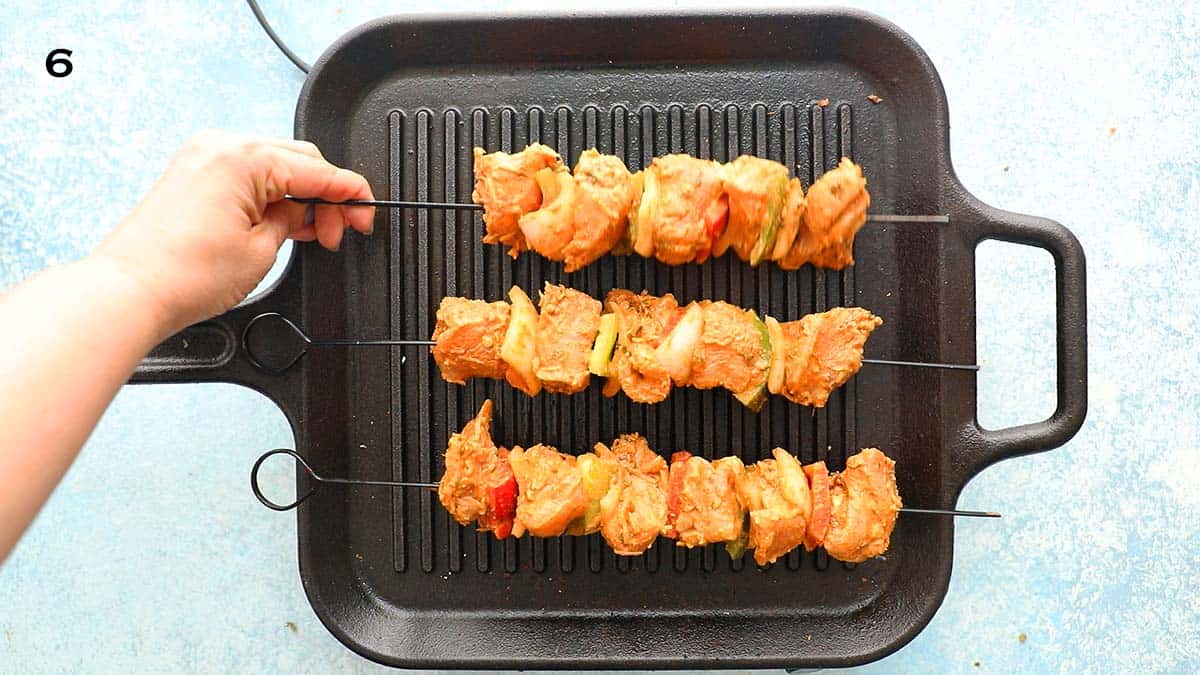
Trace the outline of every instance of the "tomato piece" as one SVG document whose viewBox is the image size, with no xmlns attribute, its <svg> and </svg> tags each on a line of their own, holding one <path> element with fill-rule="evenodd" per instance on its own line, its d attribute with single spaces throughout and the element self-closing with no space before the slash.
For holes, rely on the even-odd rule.
<svg viewBox="0 0 1200 675">
<path fill-rule="evenodd" d="M 692 453 L 685 451 L 679 451 L 672 454 L 671 459 L 671 470 L 669 476 L 667 498 L 668 526 L 665 536 L 674 539 L 677 535 L 674 525 L 679 514 L 681 503 L 681 496 L 685 474 L 684 464 L 692 457 Z"/>
<path fill-rule="evenodd" d="M 830 477 L 825 463 L 822 461 L 802 467 L 809 480 L 812 499 L 812 509 L 805 536 L 804 543 L 806 550 L 812 551 L 823 543 L 829 529 L 832 506 L 830 488 Z"/>
<path fill-rule="evenodd" d="M 514 476 L 509 476 L 503 483 L 491 489 L 490 495 L 492 511 L 495 519 L 493 531 L 497 538 L 504 539 L 511 533 L 515 516 L 519 488 Z"/>
</svg>

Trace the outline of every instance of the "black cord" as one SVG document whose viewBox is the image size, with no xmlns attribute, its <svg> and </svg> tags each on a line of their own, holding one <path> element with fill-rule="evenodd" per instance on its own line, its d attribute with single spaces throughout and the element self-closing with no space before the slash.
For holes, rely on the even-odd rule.
<svg viewBox="0 0 1200 675">
<path fill-rule="evenodd" d="M 310 69 L 309 65 L 295 54 L 283 41 L 273 29 L 258 5 L 257 0 L 247 0 L 247 3 L 254 14 L 258 22 L 270 38 L 283 54 L 305 74 L 309 73 Z"/>
</svg>

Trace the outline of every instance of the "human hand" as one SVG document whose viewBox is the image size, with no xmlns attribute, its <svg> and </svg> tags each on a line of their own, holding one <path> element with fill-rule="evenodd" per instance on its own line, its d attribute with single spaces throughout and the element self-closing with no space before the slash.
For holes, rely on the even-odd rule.
<svg viewBox="0 0 1200 675">
<path fill-rule="evenodd" d="M 339 249 L 346 226 L 368 235 L 373 229 L 374 207 L 316 206 L 313 222 L 305 224 L 306 205 L 283 200 L 284 195 L 321 198 L 329 200 L 374 199 L 370 187 L 361 175 L 326 162 L 314 144 L 287 139 L 256 139 L 220 132 L 204 132 L 191 139 L 176 155 L 164 173 L 139 204 L 102 243 L 92 256 L 102 267 L 130 277 L 143 287 L 154 306 L 164 337 L 190 325 L 229 310 L 246 297 L 269 271 L 284 240 L 317 241 L 330 251 Z"/>
</svg>

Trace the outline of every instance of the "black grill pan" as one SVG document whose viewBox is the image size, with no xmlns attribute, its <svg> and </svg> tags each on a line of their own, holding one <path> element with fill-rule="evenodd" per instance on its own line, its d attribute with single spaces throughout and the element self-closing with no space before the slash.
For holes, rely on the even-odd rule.
<svg viewBox="0 0 1200 675">
<path fill-rule="evenodd" d="M 785 162 L 808 184 L 845 154 L 864 165 L 876 213 L 949 215 L 949 223 L 869 224 L 857 238 L 857 265 L 844 272 L 753 270 L 730 256 L 699 266 L 671 268 L 637 258 L 609 258 L 573 275 L 535 256 L 510 261 L 499 247 L 481 245 L 479 215 L 465 212 L 381 211 L 373 238 L 350 237 L 339 255 L 301 244 L 281 281 L 264 297 L 165 342 L 140 368 L 134 381 L 229 381 L 263 391 L 281 406 L 294 428 L 298 447 L 325 476 L 436 481 L 446 440 L 489 396 L 497 402 L 495 437 L 503 444 L 546 442 L 576 453 L 624 432 L 642 431 L 656 448 L 756 460 L 775 445 L 840 469 L 848 452 L 878 445 L 898 460 L 900 491 L 909 505 L 949 508 L 970 476 L 998 459 L 1059 446 L 1078 430 L 1086 411 L 1085 259 L 1077 240 L 1057 223 L 987 208 L 964 190 L 950 167 L 946 98 L 933 66 L 912 39 L 882 20 L 855 12 L 804 11 L 794 13 L 692 15 L 386 18 L 364 25 L 336 42 L 314 67 L 297 102 L 296 136 L 317 142 L 330 160 L 365 173 L 378 195 L 399 199 L 469 201 L 472 185 L 471 148 L 518 149 L 534 139 L 556 147 L 571 163 L 586 146 L 621 155 L 636 170 L 655 155 L 680 151 L 723 160 L 749 152 Z M 903 515 L 886 558 L 848 567 L 821 554 L 793 553 L 766 569 L 731 561 L 716 547 L 685 552 L 660 543 L 641 558 L 616 558 L 597 537 L 498 542 L 453 524 L 428 491 L 363 489 L 321 491 L 298 510 L 300 575 L 316 614 L 339 639 L 369 659 L 406 667 L 841 667 L 880 658 L 904 645 L 928 622 L 944 597 L 953 559 L 953 520 Z M 499 300 L 512 282 L 534 292 L 548 279 L 600 295 L 614 287 L 729 301 L 789 320 L 836 305 L 863 305 L 887 320 L 867 345 L 870 356 L 954 363 L 975 362 L 974 247 L 985 237 L 1021 242 L 1050 250 L 1057 265 L 1058 409 L 1043 423 L 983 432 L 975 420 L 976 382 L 971 372 L 868 367 L 815 413 L 777 398 L 759 415 L 747 413 L 724 392 L 679 390 L 658 407 L 602 398 L 596 385 L 583 395 L 528 398 L 499 382 L 445 385 L 425 349 L 315 350 L 282 376 L 254 369 L 239 338 L 248 320 L 262 311 L 280 311 L 314 337 L 423 338 L 431 334 L 436 303 L 447 294 Z M 278 347 L 279 336 L 251 335 L 258 350 Z"/>
</svg>

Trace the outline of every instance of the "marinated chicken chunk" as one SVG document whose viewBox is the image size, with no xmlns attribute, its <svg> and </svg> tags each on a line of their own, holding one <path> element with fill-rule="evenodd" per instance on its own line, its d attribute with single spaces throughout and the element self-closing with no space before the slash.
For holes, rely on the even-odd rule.
<svg viewBox="0 0 1200 675">
<path fill-rule="evenodd" d="M 667 489 L 668 469 L 664 460 L 649 448 L 644 438 L 635 433 L 618 438 L 610 448 L 602 444 L 596 444 L 595 455 L 614 470 L 607 493 L 600 501 L 600 532 L 617 555 L 637 555 L 648 549 L 667 526 Z"/>
<path fill-rule="evenodd" d="M 638 433 L 621 435 L 612 444 L 611 448 L 598 449 L 596 453 L 602 459 L 615 462 L 620 466 L 652 480 L 665 488 L 669 473 L 669 469 L 665 460 L 657 453 L 650 448 L 645 438 Z"/>
<path fill-rule="evenodd" d="M 829 555 L 838 560 L 857 563 L 882 554 L 888 549 L 897 516 L 902 503 L 897 489 L 893 461 L 876 448 L 867 448 L 848 458 L 843 472 L 833 474 L 830 489 L 831 511 L 829 529 L 822 543 Z"/>
<path fill-rule="evenodd" d="M 451 297 L 442 299 L 436 314 L 436 323 L 431 351 L 444 379 L 449 382 L 460 384 L 473 377 L 496 378 L 504 377 L 506 365 L 501 356 L 500 351 L 510 319 L 510 306 L 503 301 L 491 302 Z"/>
<path fill-rule="evenodd" d="M 852 247 L 855 235 L 866 222 L 866 212 L 870 204 L 870 196 L 866 188 L 866 180 L 859 166 L 847 158 L 842 158 L 837 168 L 822 175 L 812 186 L 808 192 L 801 231 L 791 252 L 781 260 L 780 265 L 785 269 L 795 269 L 806 263 L 829 269 L 841 269 L 853 263 Z"/>
<path fill-rule="evenodd" d="M 492 401 L 486 400 L 476 417 L 465 425 L 462 431 L 451 436 L 445 455 L 445 472 L 438 486 L 438 499 L 454 519 L 462 525 L 468 525 L 475 521 L 480 531 L 492 531 L 498 539 L 507 537 L 512 530 L 517 498 L 517 485 L 505 450 L 495 446 L 490 435 L 490 427 L 493 410 Z"/>
<path fill-rule="evenodd" d="M 820 313 L 806 316 L 800 320 L 781 324 L 783 345 L 772 345 L 782 360 L 783 375 L 781 388 L 771 393 L 781 393 L 794 403 L 823 408 L 833 390 L 841 386 L 861 368 L 864 346 L 872 331 L 882 323 L 882 319 L 861 308 L 836 308 Z"/>
<path fill-rule="evenodd" d="M 533 175 L 541 191 L 542 201 L 538 209 L 520 216 L 518 224 L 525 241 L 530 248 L 542 256 L 552 260 L 562 260 L 564 250 L 574 234 L 573 216 L 576 203 L 576 181 L 565 167 L 542 168 Z"/>
<path fill-rule="evenodd" d="M 630 215 L 629 237 L 635 252 L 644 257 L 654 257 L 666 264 L 673 265 L 706 259 L 727 219 L 728 204 L 724 197 L 721 165 L 715 161 L 703 160 L 683 154 L 673 154 L 655 158 L 641 175 L 642 191 L 635 199 Z"/>
<path fill-rule="evenodd" d="M 607 309 L 617 315 L 619 337 L 609 367 L 612 374 L 603 393 L 612 396 L 619 389 L 635 402 L 654 403 L 664 400 L 670 392 L 671 384 L 670 374 L 656 356 L 656 349 L 680 318 L 680 309 L 674 297 L 669 294 L 659 297 L 645 293 L 635 294 L 628 290 L 618 289 L 609 292 L 605 302 Z"/>
<path fill-rule="evenodd" d="M 570 523 L 585 514 L 588 504 L 588 498 L 575 457 L 557 452 L 554 448 L 538 444 L 526 450 L 518 446 L 510 451 L 508 459 L 519 488 L 513 534 L 518 537 L 527 532 L 536 537 L 554 537 L 562 534 Z"/>
<path fill-rule="evenodd" d="M 518 224 L 521 216 L 536 210 L 542 205 L 542 190 L 534 174 L 543 169 L 553 169 L 560 164 L 559 156 L 549 146 L 533 144 L 516 153 L 494 152 L 489 154 L 477 146 L 474 150 L 474 162 L 475 184 L 471 200 L 484 206 L 484 220 L 487 230 L 482 242 L 509 245 L 509 254 L 513 257 L 528 247 Z"/>
<path fill-rule="evenodd" d="M 547 283 L 540 299 L 535 341 L 536 351 L 533 362 L 535 374 L 547 391 L 562 393 L 577 393 L 589 385 L 588 357 L 599 328 L 602 305 L 599 301 L 577 290 Z"/>
<path fill-rule="evenodd" d="M 722 168 L 723 186 L 728 198 L 729 211 L 728 226 L 713 252 L 716 257 L 722 255 L 730 246 L 740 258 L 756 266 L 772 252 L 788 190 L 788 170 L 780 163 L 743 154 Z"/>
<path fill-rule="evenodd" d="M 758 565 L 770 564 L 803 542 L 812 504 L 808 481 L 798 460 L 782 449 L 777 448 L 772 451 L 774 459 L 762 460 L 749 466 L 737 482 L 738 497 L 749 513 L 750 527 L 748 545 L 754 549 L 754 558 Z"/>
<path fill-rule="evenodd" d="M 731 542 L 742 536 L 745 514 L 737 495 L 737 481 L 745 472 L 745 467 L 738 457 L 730 456 L 710 462 L 687 452 L 677 452 L 672 457 L 669 480 L 668 501 L 669 536 L 675 537 L 679 546 L 695 547 L 717 542 Z"/>
<path fill-rule="evenodd" d="M 625 236 L 629 213 L 634 197 L 633 177 L 620 159 L 611 155 L 603 155 L 590 148 L 582 153 L 574 169 L 575 189 L 572 238 L 561 253 L 567 273 L 579 270 L 607 253 Z"/>
<path fill-rule="evenodd" d="M 770 343 L 765 326 L 752 311 L 742 309 L 725 302 L 700 302 L 703 309 L 703 327 L 700 339 L 692 356 L 691 385 L 699 389 L 723 387 L 731 391 L 745 405 L 755 411 L 760 410 L 766 399 L 765 387 L 771 355 Z"/>
</svg>

